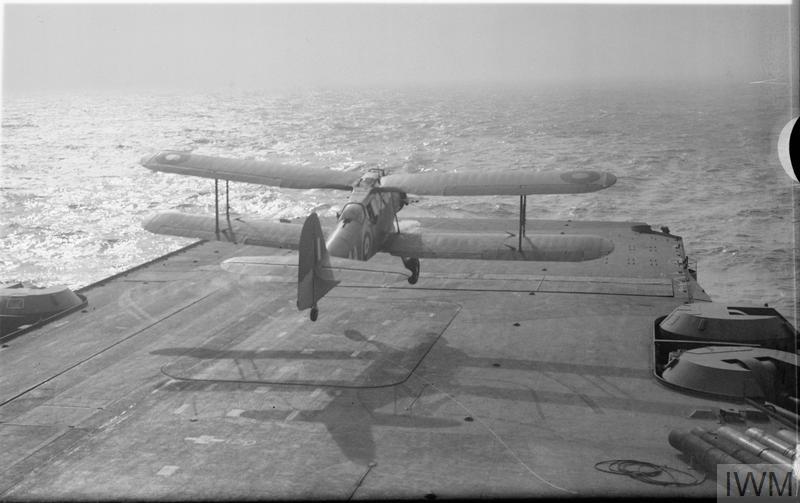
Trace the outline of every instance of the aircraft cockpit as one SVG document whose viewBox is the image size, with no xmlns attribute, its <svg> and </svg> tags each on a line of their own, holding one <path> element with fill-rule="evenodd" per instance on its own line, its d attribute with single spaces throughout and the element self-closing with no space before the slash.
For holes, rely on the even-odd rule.
<svg viewBox="0 0 800 503">
<path fill-rule="evenodd" d="M 366 217 L 366 211 L 363 204 L 355 202 L 348 202 L 343 208 L 339 216 L 339 220 L 343 225 L 352 222 L 363 223 Z"/>
</svg>

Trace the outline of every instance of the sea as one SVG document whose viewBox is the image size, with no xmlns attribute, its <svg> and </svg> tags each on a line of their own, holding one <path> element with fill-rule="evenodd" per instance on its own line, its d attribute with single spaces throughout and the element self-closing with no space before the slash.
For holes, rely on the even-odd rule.
<svg viewBox="0 0 800 503">
<path fill-rule="evenodd" d="M 536 219 L 643 221 L 682 236 L 687 253 L 696 261 L 700 284 L 715 301 L 771 306 L 794 322 L 792 188 L 777 156 L 777 138 L 790 116 L 788 86 L 764 84 L 630 85 L 592 86 L 450 86 L 389 88 L 299 89 L 285 91 L 163 92 L 70 92 L 5 95 L 2 104 L 2 173 L 0 177 L 0 282 L 26 281 L 41 286 L 64 284 L 76 289 L 191 243 L 190 239 L 152 235 L 140 227 L 142 219 L 155 212 L 172 209 L 200 213 L 214 212 L 213 180 L 151 172 L 138 164 L 141 157 L 165 149 L 359 172 L 375 166 L 393 172 L 592 169 L 613 172 L 619 181 L 609 189 L 587 194 L 529 196 L 528 227 Z M 347 193 L 329 190 L 287 190 L 241 183 L 230 184 L 231 211 L 280 218 L 302 217 L 313 211 L 332 216 L 346 201 Z M 513 227 L 519 210 L 517 197 L 421 197 L 407 213 L 448 218 L 508 218 Z"/>
</svg>

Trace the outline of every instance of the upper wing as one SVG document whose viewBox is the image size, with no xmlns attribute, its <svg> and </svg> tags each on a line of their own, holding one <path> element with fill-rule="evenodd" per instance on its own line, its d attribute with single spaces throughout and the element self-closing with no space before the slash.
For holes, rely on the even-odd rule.
<svg viewBox="0 0 800 503">
<path fill-rule="evenodd" d="M 392 235 L 383 246 L 382 251 L 402 257 L 468 259 L 499 260 L 558 261 L 582 261 L 600 258 L 612 252 L 615 246 L 611 240 L 595 235 L 530 234 L 522 239 L 522 251 L 517 251 L 518 237 L 507 234 L 471 233 L 402 233 Z"/>
<path fill-rule="evenodd" d="M 232 159 L 206 156 L 174 151 L 165 151 L 153 156 L 141 158 L 141 165 L 151 170 L 210 178 L 252 183 L 286 188 L 303 189 L 321 188 L 351 190 L 353 185 L 360 177 L 360 173 L 352 173 L 312 167 L 284 165 L 265 161 Z"/>
<path fill-rule="evenodd" d="M 186 214 L 180 212 L 173 211 L 156 214 L 143 222 L 143 228 L 153 233 L 195 238 L 207 240 L 218 240 L 246 244 L 279 248 L 298 249 L 302 224 L 278 222 L 263 219 L 252 219 L 245 217 L 232 218 L 229 225 L 228 220 L 221 216 L 219 223 L 219 233 L 217 233 L 215 216 Z"/>
<path fill-rule="evenodd" d="M 514 195 L 579 193 L 595 191 L 609 187 L 617 181 L 614 174 L 580 170 L 561 172 L 536 172 L 523 170 L 521 171 L 479 171 L 440 173 L 396 174 L 383 177 L 380 184 L 384 188 L 395 188 L 407 193 L 419 195 Z"/>
</svg>

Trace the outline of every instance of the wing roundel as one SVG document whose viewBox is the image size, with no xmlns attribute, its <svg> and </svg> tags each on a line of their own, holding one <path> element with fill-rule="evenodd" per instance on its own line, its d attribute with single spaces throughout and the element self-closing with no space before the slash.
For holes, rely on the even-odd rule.
<svg viewBox="0 0 800 503">
<path fill-rule="evenodd" d="M 445 196 L 468 195 L 513 195 L 581 193 L 601 190 L 616 183 L 616 177 L 612 174 L 603 172 L 580 170 L 553 172 L 536 172 L 528 170 L 517 171 L 478 171 L 437 173 L 395 174 L 384 177 L 381 183 L 384 188 L 396 188 L 404 192 L 417 195 L 440 195 Z"/>
<path fill-rule="evenodd" d="M 285 188 L 304 189 L 324 188 L 329 189 L 352 190 L 352 186 L 359 178 L 361 174 L 314 167 L 285 165 L 266 161 L 233 159 L 207 156 L 175 151 L 164 151 L 155 155 L 142 158 L 141 165 L 151 170 L 186 175 L 258 184 Z"/>
</svg>

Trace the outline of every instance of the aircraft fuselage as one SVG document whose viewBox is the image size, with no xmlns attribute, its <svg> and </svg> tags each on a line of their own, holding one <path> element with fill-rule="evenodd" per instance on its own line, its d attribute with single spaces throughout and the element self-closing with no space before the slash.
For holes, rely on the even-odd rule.
<svg viewBox="0 0 800 503">
<path fill-rule="evenodd" d="M 405 205 L 405 194 L 398 191 L 384 191 L 379 189 L 379 180 L 383 173 L 379 170 L 372 170 L 363 176 L 355 186 L 349 201 L 338 214 L 338 223 L 325 244 L 331 256 L 361 260 L 366 261 L 382 248 L 383 244 L 390 234 L 396 232 L 395 223 L 395 214 Z"/>
</svg>

